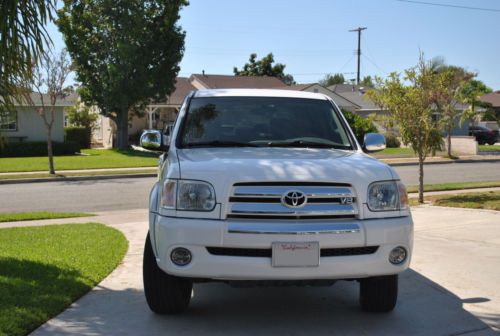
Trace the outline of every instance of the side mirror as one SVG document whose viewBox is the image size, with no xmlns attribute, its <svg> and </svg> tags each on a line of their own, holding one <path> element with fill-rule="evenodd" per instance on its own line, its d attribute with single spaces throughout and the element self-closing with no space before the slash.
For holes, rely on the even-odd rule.
<svg viewBox="0 0 500 336">
<path fill-rule="evenodd" d="M 141 134 L 140 141 L 140 146 L 146 149 L 153 150 L 161 150 L 165 147 L 163 144 L 162 135 L 160 131 L 158 130 L 146 130 Z"/>
<path fill-rule="evenodd" d="M 366 133 L 364 139 L 363 150 L 367 153 L 371 153 L 381 151 L 385 149 L 386 147 L 386 143 L 385 138 L 383 135 L 376 133 Z"/>
</svg>

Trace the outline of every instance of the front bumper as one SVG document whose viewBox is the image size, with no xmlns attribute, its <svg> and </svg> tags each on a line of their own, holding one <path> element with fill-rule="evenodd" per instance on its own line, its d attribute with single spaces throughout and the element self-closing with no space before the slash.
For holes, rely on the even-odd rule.
<svg viewBox="0 0 500 336">
<path fill-rule="evenodd" d="M 183 277 L 224 280 L 301 280 L 324 279 L 351 279 L 400 273 L 409 267 L 413 243 L 413 222 L 410 216 L 404 217 L 362 220 L 349 220 L 345 222 L 334 222 L 314 221 L 289 224 L 285 222 L 264 222 L 194 219 L 167 217 L 152 215 L 154 232 L 153 244 L 159 267 L 168 274 Z M 380 246 L 374 254 L 321 257 L 319 267 L 272 267 L 270 257 L 258 257 L 215 255 L 209 253 L 205 247 L 218 247 L 260 249 L 270 249 L 273 242 L 319 242 L 320 248 L 346 248 L 370 246 Z M 192 252 L 192 262 L 186 266 L 177 266 L 170 261 L 171 251 L 177 247 L 184 247 Z M 395 246 L 403 246 L 409 252 L 405 262 L 399 265 L 393 265 L 388 260 L 389 253 Z M 283 232 L 269 232 L 261 229 L 267 225 L 274 228 L 281 227 Z M 313 228 L 318 227 L 325 230 L 301 230 L 307 226 Z M 347 227 L 358 227 L 358 230 L 334 230 Z M 243 227 L 247 230 L 233 230 L 234 227 Z"/>
</svg>

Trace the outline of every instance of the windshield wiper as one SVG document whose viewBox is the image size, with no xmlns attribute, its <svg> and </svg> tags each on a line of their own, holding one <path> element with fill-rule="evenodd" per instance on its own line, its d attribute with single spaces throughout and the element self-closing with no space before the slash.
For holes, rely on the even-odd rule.
<svg viewBox="0 0 500 336">
<path fill-rule="evenodd" d="M 318 141 L 304 140 L 296 140 L 292 141 L 280 141 L 274 142 L 272 141 L 267 143 L 267 146 L 272 147 L 297 147 L 302 148 L 306 147 L 311 148 L 323 148 L 346 149 L 351 149 L 351 146 L 332 144 Z"/>
<path fill-rule="evenodd" d="M 213 141 L 197 142 L 185 144 L 185 147 L 259 147 L 261 146 L 251 143 L 232 141 L 227 141 L 215 140 Z"/>
</svg>

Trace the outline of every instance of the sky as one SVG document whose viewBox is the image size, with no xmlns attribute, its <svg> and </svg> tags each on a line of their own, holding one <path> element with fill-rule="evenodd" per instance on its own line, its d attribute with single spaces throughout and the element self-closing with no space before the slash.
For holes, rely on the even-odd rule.
<svg viewBox="0 0 500 336">
<path fill-rule="evenodd" d="M 233 74 L 233 66 L 242 67 L 254 51 L 259 58 L 273 52 L 275 61 L 286 65 L 285 72 L 293 75 L 297 83 L 315 83 L 329 73 L 343 73 L 346 79 L 356 78 L 356 64 L 357 34 L 348 30 L 360 27 L 368 27 L 362 32 L 361 47 L 361 77 L 368 75 L 385 77 L 392 71 L 402 71 L 417 64 L 420 50 L 428 58 L 439 56 L 444 57 L 446 63 L 464 67 L 477 73 L 480 80 L 493 89 L 500 90 L 500 42 L 499 38 L 500 0 L 425 0 L 419 1 L 377 0 L 190 0 L 190 5 L 181 10 L 179 23 L 186 32 L 185 51 L 179 76 L 187 76 L 204 71 L 208 74 Z M 52 25 L 48 30 L 57 50 L 64 46 L 61 35 Z M 429 3 L 490 9 L 485 10 L 438 6 Z"/>
</svg>

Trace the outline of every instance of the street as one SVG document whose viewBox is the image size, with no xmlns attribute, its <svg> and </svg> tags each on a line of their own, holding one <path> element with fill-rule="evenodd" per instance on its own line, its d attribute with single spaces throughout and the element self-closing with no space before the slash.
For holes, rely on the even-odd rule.
<svg viewBox="0 0 500 336">
<path fill-rule="evenodd" d="M 0 212 L 41 211 L 82 211 L 91 212 L 136 209 L 142 209 L 147 208 L 149 192 L 157 178 L 127 178 L 110 180 L 36 183 L 0 185 Z M 425 166 L 425 183 L 431 184 L 436 183 L 475 181 L 491 181 L 500 180 L 500 162 L 481 162 L 479 163 L 467 163 L 437 164 Z M 414 185 L 418 183 L 418 169 L 417 165 L 396 167 L 396 170 L 407 185 Z"/>
</svg>

